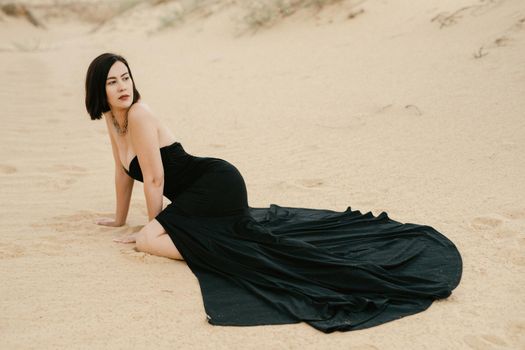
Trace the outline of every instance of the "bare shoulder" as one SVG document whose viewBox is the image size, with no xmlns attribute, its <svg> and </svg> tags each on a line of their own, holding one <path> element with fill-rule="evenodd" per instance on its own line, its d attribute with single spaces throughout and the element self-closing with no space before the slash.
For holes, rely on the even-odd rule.
<svg viewBox="0 0 525 350">
<path fill-rule="evenodd" d="M 130 134 L 136 136 L 143 135 L 139 137 L 149 137 L 153 138 L 154 133 L 158 139 L 160 145 L 173 143 L 176 139 L 172 132 L 166 127 L 161 119 L 157 118 L 151 108 L 146 104 L 142 102 L 138 102 L 133 104 L 128 111 L 128 122 Z"/>
<path fill-rule="evenodd" d="M 137 102 L 130 107 L 128 111 L 128 123 L 140 124 L 149 122 L 149 123 L 158 121 L 154 114 L 152 110 L 146 103 L 142 102 Z"/>
</svg>

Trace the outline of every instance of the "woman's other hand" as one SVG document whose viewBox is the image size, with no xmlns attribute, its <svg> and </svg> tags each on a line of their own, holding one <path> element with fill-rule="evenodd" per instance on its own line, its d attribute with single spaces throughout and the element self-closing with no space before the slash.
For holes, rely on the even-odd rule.
<svg viewBox="0 0 525 350">
<path fill-rule="evenodd" d="M 135 243 L 136 241 L 136 237 L 138 233 L 134 233 L 132 234 L 126 235 L 122 237 L 113 239 L 114 242 L 123 243 Z"/>
<path fill-rule="evenodd" d="M 118 222 L 113 219 L 109 218 L 100 218 L 95 221 L 96 224 L 106 226 L 115 227 L 119 227 L 124 225 L 124 223 L 122 223 Z"/>
</svg>

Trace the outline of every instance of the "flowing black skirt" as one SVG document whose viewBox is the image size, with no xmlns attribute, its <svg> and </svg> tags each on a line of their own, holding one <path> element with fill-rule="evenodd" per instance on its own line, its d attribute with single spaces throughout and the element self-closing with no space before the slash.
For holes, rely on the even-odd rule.
<svg viewBox="0 0 525 350">
<path fill-rule="evenodd" d="M 199 282 L 209 324 L 217 325 L 244 326 L 295 323 L 304 321 L 322 332 L 345 331 L 367 328 L 422 311 L 429 307 L 433 300 L 447 297 L 460 281 L 462 269 L 461 256 L 453 243 L 430 226 L 396 222 L 384 212 L 376 216 L 369 212 L 364 214 L 349 207 L 343 212 L 319 209 L 283 207 L 273 204 L 266 208 L 252 208 L 247 205 L 245 183 L 237 170 L 227 162 L 202 176 L 158 215 L 157 219 L 169 235 Z"/>
</svg>

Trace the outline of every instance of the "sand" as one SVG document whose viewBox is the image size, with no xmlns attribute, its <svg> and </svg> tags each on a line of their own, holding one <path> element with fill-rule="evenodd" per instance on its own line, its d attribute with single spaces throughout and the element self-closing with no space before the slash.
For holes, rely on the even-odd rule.
<svg viewBox="0 0 525 350">
<path fill-rule="evenodd" d="M 1 107 L 0 195 L 0 349 L 58 348 L 251 349 L 525 349 L 525 200 L 525 116 L 525 3 L 521 0 L 341 1 L 317 11 L 309 7 L 256 31 L 241 19 L 247 8 L 231 2 L 207 7 L 173 26 L 164 26 L 167 14 L 180 12 L 180 5 L 169 1 L 160 5 L 140 4 L 100 24 L 93 23 L 105 15 L 97 11 L 77 13 L 61 8 L 51 17 L 43 5 L 53 1 L 25 1 L 45 28 L 32 25 L 25 17 L 11 17 L 0 12 L 0 102 Z M 142 185 L 136 182 L 127 225 L 117 229 L 94 225 L 95 218 L 114 214 L 113 158 L 104 123 L 91 121 L 84 107 L 84 76 L 91 60 L 103 52 L 117 52 L 128 59 L 138 88 L 146 102 L 172 130 L 188 152 L 196 155 L 220 157 L 234 163 L 245 177 L 251 207 L 278 205 L 344 210 L 349 206 L 364 212 L 387 212 L 394 220 L 431 225 L 456 243 L 465 261 L 462 282 L 450 298 L 434 303 L 427 311 L 366 330 L 326 335 L 304 324 L 249 327 L 223 327 L 207 324 L 198 282 L 185 263 L 135 252 L 132 245 L 115 244 L 112 239 L 141 228 L 148 221 Z"/>
</svg>

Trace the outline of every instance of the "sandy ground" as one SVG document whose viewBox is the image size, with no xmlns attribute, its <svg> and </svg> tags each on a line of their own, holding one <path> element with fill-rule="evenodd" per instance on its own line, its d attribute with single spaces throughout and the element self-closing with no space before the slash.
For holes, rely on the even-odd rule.
<svg viewBox="0 0 525 350">
<path fill-rule="evenodd" d="M 319 11 L 302 10 L 269 28 L 254 32 L 239 31 L 240 10 L 234 6 L 191 17 L 178 26 L 157 30 L 173 4 L 141 5 L 98 27 L 67 16 L 45 19 L 46 29 L 35 27 L 26 20 L 0 15 L 0 103 L 1 107 L 0 194 L 0 349 L 56 348 L 255 349 L 525 349 L 525 201 L 525 3 L 521 0 L 438 0 L 416 1 L 344 1 Z M 139 229 L 148 219 L 141 183 L 136 183 L 127 225 L 118 229 L 95 226 L 94 219 L 114 212 L 113 161 L 104 122 L 91 122 L 84 107 L 84 75 L 91 60 L 102 52 L 117 52 L 128 59 L 139 91 L 158 116 L 171 127 L 187 151 L 195 155 L 220 157 L 236 164 L 246 179 L 251 207 L 278 205 L 344 210 L 347 206 L 376 214 L 386 210 L 394 220 L 432 225 L 456 243 L 464 259 L 463 280 L 450 298 L 434 303 L 427 311 L 367 330 L 326 335 L 305 324 L 249 327 L 220 327 L 207 324 L 198 282 L 185 263 L 134 252 L 132 245 L 114 244 L 111 239 Z"/>
</svg>

